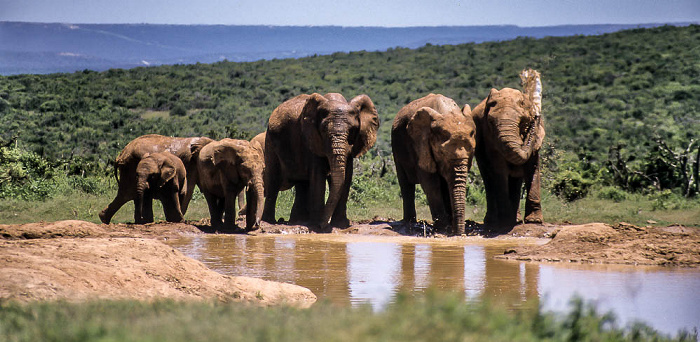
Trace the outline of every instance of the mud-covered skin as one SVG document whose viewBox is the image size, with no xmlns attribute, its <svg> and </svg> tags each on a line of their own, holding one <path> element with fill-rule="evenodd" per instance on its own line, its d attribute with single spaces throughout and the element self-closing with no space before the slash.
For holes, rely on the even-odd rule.
<svg viewBox="0 0 700 342">
<path fill-rule="evenodd" d="M 324 230 L 329 226 L 345 227 L 350 224 L 346 212 L 349 190 L 352 179 L 353 159 L 362 155 L 375 144 L 379 120 L 375 106 L 367 95 L 359 95 L 348 102 L 341 94 L 333 93 L 322 95 L 316 93 L 309 95 L 299 95 L 283 103 L 274 110 L 269 120 L 265 143 L 265 175 L 266 199 L 263 220 L 269 222 L 276 222 L 275 211 L 278 192 L 295 186 L 296 194 L 290 218 L 290 222 L 303 223 Z M 326 183 L 329 183 L 329 199 L 324 203 Z"/>
<path fill-rule="evenodd" d="M 468 105 L 462 109 L 451 99 L 439 94 L 431 94 L 408 104 L 399 111 L 392 126 L 392 149 L 403 202 L 403 222 L 412 223 L 416 221 L 415 197 L 415 185 L 420 184 L 427 198 L 433 220 L 438 227 L 450 225 L 452 234 L 460 235 L 465 233 L 465 208 L 468 174 L 471 165 L 475 144 L 475 125 L 470 113 L 470 109 Z"/>
<path fill-rule="evenodd" d="M 113 201 L 99 213 L 100 220 L 104 223 L 109 223 L 114 215 L 124 204 L 135 199 L 137 195 L 136 184 L 137 177 L 136 170 L 138 164 L 146 155 L 159 152 L 169 152 L 180 158 L 185 167 L 187 176 L 187 185 L 185 195 L 180 204 L 182 215 L 186 213 L 190 201 L 197 181 L 198 175 L 196 163 L 196 154 L 200 150 L 191 147 L 205 145 L 214 140 L 204 137 L 193 137 L 189 138 L 169 137 L 155 134 L 151 134 L 136 138 L 126 145 L 116 160 L 115 169 L 115 175 L 118 180 L 118 191 Z"/>
</svg>

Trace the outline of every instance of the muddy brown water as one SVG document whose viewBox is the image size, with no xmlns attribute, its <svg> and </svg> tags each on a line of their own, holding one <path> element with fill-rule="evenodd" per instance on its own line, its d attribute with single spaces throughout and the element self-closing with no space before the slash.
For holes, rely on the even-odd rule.
<svg viewBox="0 0 700 342">
<path fill-rule="evenodd" d="M 265 235 L 261 236 L 230 235 L 187 236 L 166 242 L 222 274 L 248 276 L 300 285 L 311 289 L 320 299 L 343 305 L 356 305 L 368 303 L 378 310 L 391 303 L 399 292 L 418 293 L 432 288 L 463 292 L 468 300 L 478 301 L 485 300 L 495 301 L 516 309 L 530 302 L 538 303 L 548 310 L 564 312 L 570 308 L 569 302 L 575 295 L 596 304 L 599 312 L 614 312 L 618 326 L 626 326 L 636 321 L 641 321 L 665 333 L 674 334 L 680 329 L 692 330 L 700 328 L 700 269 L 518 262 L 494 259 L 493 256 L 520 245 L 545 243 L 536 239 L 489 239 L 479 238 L 451 241 L 420 238 L 343 235 Z"/>
</svg>

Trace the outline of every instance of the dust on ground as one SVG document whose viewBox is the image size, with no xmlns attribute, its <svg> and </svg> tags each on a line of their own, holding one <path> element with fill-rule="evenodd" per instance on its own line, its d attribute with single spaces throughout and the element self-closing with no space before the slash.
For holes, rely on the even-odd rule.
<svg viewBox="0 0 700 342">
<path fill-rule="evenodd" d="M 158 298 L 169 298 L 181 300 L 215 298 L 222 301 L 239 301 L 266 305 L 285 304 L 308 308 L 316 299 L 315 294 L 303 287 L 251 278 L 226 276 L 210 270 L 200 262 L 187 257 L 161 241 L 186 235 L 246 233 L 242 230 L 228 231 L 213 231 L 206 220 L 185 223 L 123 224 L 98 225 L 90 222 L 70 220 L 54 222 L 42 222 L 17 225 L 0 225 L 0 298 L 25 301 L 58 299 L 81 300 L 96 298 L 152 300 Z M 594 223 L 579 225 L 530 224 L 518 225 L 505 234 L 491 234 L 475 223 L 468 224 L 467 236 L 448 237 L 435 232 L 425 222 L 409 225 L 378 219 L 374 221 L 357 223 L 346 229 L 333 229 L 332 234 L 349 234 L 397 239 L 422 237 L 439 240 L 506 239 L 539 238 L 544 242 L 507 250 L 498 258 L 524 261 L 559 262 L 700 267 L 700 229 L 680 226 L 658 227 L 639 227 L 624 223 L 613 225 Z M 261 229 L 247 234 L 314 234 L 305 226 L 263 223 Z"/>
</svg>

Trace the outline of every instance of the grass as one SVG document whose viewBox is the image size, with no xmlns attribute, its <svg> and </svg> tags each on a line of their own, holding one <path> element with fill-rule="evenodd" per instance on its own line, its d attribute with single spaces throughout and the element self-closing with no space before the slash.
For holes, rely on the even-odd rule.
<svg viewBox="0 0 700 342">
<path fill-rule="evenodd" d="M 124 301 L 93 301 L 81 303 L 55 302 L 39 302 L 24 304 L 13 302 L 0 302 L 0 335 L 8 341 L 302 341 L 593 341 L 607 340 L 612 341 L 689 341 L 697 339 L 696 335 L 681 331 L 674 337 L 663 335 L 644 325 L 618 327 L 613 316 L 600 314 L 590 305 L 574 299 L 568 314 L 556 316 L 542 311 L 534 304 L 523 310 L 509 311 L 488 303 L 469 303 L 457 295 L 428 291 L 427 294 L 416 297 L 400 295 L 396 302 L 380 312 L 373 312 L 370 306 L 340 307 L 324 302 L 318 303 L 309 309 L 298 309 L 287 307 L 262 308 L 234 303 L 156 301 L 152 302 Z"/>
<path fill-rule="evenodd" d="M 663 193 L 649 195 L 625 193 L 623 198 L 605 198 L 605 188 L 592 191 L 587 197 L 573 202 L 567 202 L 544 190 L 542 200 L 546 222 L 582 224 L 592 222 L 599 222 L 614 224 L 622 221 L 641 226 L 650 225 L 668 225 L 677 224 L 688 226 L 700 227 L 700 199 L 686 199 L 673 194 Z M 78 191 L 68 191 L 45 201 L 31 201 L 0 199 L 0 224 L 19 224 L 40 221 L 51 221 L 75 219 L 99 223 L 98 213 L 112 200 L 116 190 L 115 184 L 111 184 L 110 189 L 102 194 L 88 194 Z M 348 215 L 352 221 L 364 221 L 376 219 L 401 220 L 402 216 L 402 206 L 398 186 L 386 185 L 348 202 Z M 194 221 L 209 217 L 208 209 L 205 198 L 196 190 L 185 218 Z M 482 194 L 476 193 L 472 196 L 472 204 L 468 204 L 466 219 L 482 223 L 485 212 L 485 202 Z M 279 193 L 277 217 L 288 218 L 291 210 L 294 194 L 292 190 Z M 418 186 L 416 205 L 418 219 L 430 221 L 430 214 L 425 197 Z M 133 222 L 133 203 L 128 203 L 113 217 L 113 222 L 119 223 Z M 154 214 L 156 220 L 165 220 L 160 202 L 154 200 Z M 521 201 L 521 211 L 524 210 L 524 201 Z"/>
</svg>

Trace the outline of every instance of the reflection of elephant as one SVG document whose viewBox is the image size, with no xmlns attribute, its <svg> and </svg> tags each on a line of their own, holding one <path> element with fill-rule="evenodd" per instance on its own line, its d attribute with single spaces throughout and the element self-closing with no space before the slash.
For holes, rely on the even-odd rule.
<svg viewBox="0 0 700 342">
<path fill-rule="evenodd" d="M 500 90 L 492 89 L 488 97 L 471 112 L 477 127 L 477 146 L 475 154 L 480 171 L 483 178 L 487 197 L 487 212 L 484 220 L 486 225 L 504 228 L 509 228 L 516 224 L 523 181 L 527 192 L 525 207 L 525 222 L 539 223 L 543 221 L 540 199 L 540 161 L 538 153 L 545 135 L 544 124 L 540 114 L 542 89 L 538 72 L 533 70 L 527 70 L 521 76 L 526 93 L 510 88 L 505 88 Z"/>
<path fill-rule="evenodd" d="M 465 205 L 468 175 L 474 151 L 475 139 L 475 126 L 467 104 L 462 111 L 453 100 L 442 95 L 431 94 L 406 105 L 398 112 L 392 127 L 392 149 L 396 166 L 398 179 L 403 200 L 404 222 L 416 222 L 415 197 L 415 185 L 420 184 L 426 195 L 435 226 L 441 228 L 451 223 L 453 234 L 463 234 L 465 230 Z"/>
<path fill-rule="evenodd" d="M 259 151 L 252 147 L 248 141 L 236 139 L 223 139 L 219 141 L 210 143 L 201 148 L 198 157 L 199 187 L 206 199 L 210 213 L 212 227 L 218 227 L 224 224 L 228 227 L 235 226 L 236 213 L 235 206 L 237 195 L 247 187 L 246 196 L 247 205 L 246 218 L 246 229 L 250 230 L 259 226 L 262 213 L 264 196 L 263 181 L 263 157 Z"/>
<path fill-rule="evenodd" d="M 158 152 L 145 155 L 138 164 L 136 170 L 137 176 L 135 206 L 135 223 L 142 223 L 153 222 L 152 200 L 157 198 L 161 201 L 167 222 L 180 222 L 184 220 L 180 202 L 184 202 L 187 186 L 185 166 L 178 157 L 168 152 Z"/>
<path fill-rule="evenodd" d="M 265 173 L 266 199 L 263 221 L 275 222 L 275 206 L 279 191 L 295 186 L 296 194 L 290 218 L 291 222 L 304 222 L 325 229 L 329 223 L 337 227 L 349 226 L 346 209 L 353 168 L 353 158 L 360 156 L 375 144 L 379 121 L 375 107 L 368 95 L 359 95 L 348 102 L 342 95 L 335 93 L 323 95 L 315 93 L 310 95 L 300 95 L 283 103 L 273 111 L 269 121 L 265 145 L 266 169 Z M 327 180 L 329 184 L 329 196 L 324 207 L 324 199 Z"/>
<path fill-rule="evenodd" d="M 118 191 L 115 198 L 99 215 L 102 222 L 106 224 L 110 222 L 114 214 L 127 202 L 136 199 L 136 169 L 138 164 L 146 154 L 168 151 L 181 159 L 186 168 L 187 178 L 186 192 L 183 201 L 180 202 L 182 215 L 186 213 L 197 180 L 196 157 L 192 155 L 191 145 L 195 143 L 205 144 L 213 140 L 204 137 L 180 138 L 152 134 L 138 137 L 126 145 L 116 160 L 115 173 L 118 179 Z M 141 220 L 135 216 L 135 221 Z"/>
</svg>

